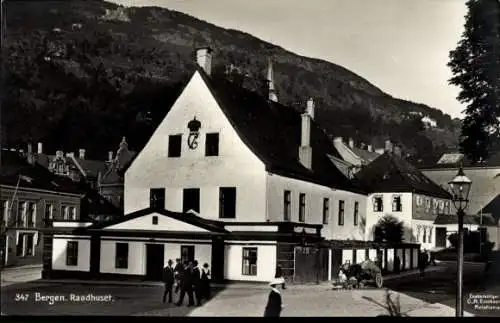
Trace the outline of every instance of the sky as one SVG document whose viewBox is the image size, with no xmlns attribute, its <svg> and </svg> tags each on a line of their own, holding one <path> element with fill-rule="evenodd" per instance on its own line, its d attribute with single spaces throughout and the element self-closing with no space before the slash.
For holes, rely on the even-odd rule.
<svg viewBox="0 0 500 323">
<path fill-rule="evenodd" d="M 259 0 L 110 0 L 126 6 L 158 6 L 182 12 L 222 27 L 244 31 L 263 40 L 280 46 L 299 55 L 321 59 L 338 64 L 354 72 L 389 94 L 395 97 L 429 105 L 455 117 L 461 117 L 465 107 L 456 100 L 460 88 L 449 85 L 448 81 L 452 75 L 447 63 L 449 59 L 449 52 L 455 48 L 462 34 L 466 11 L 465 0 Z"/>
</svg>

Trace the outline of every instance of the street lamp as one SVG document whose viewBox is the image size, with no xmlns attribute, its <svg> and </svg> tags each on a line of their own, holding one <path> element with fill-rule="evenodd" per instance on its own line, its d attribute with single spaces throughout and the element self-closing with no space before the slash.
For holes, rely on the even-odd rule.
<svg viewBox="0 0 500 323">
<path fill-rule="evenodd" d="M 455 178 L 451 181 L 449 183 L 453 204 L 457 211 L 458 223 L 458 235 L 457 258 L 457 285 L 456 308 L 456 317 L 463 317 L 463 301 L 462 297 L 463 277 L 463 261 L 464 237 L 463 226 L 465 211 L 469 201 L 468 198 L 472 182 L 464 173 L 463 169 L 461 166 Z"/>
</svg>

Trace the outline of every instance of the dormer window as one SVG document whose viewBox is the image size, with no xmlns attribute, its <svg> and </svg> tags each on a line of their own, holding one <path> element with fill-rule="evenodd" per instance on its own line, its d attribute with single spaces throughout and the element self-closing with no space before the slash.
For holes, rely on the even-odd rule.
<svg viewBox="0 0 500 323">
<path fill-rule="evenodd" d="M 383 197 L 381 196 L 376 196 L 374 197 L 373 198 L 373 204 L 374 212 L 383 212 Z"/>
<path fill-rule="evenodd" d="M 392 199 L 392 211 L 395 212 L 402 212 L 402 199 L 400 195 L 394 195 Z"/>
<path fill-rule="evenodd" d="M 218 156 L 219 154 L 219 133 L 207 133 L 206 136 L 206 156 Z"/>
<path fill-rule="evenodd" d="M 180 157 L 181 155 L 181 151 L 182 135 L 178 134 L 180 135 L 171 135 L 169 136 L 168 149 L 168 157 Z"/>
</svg>

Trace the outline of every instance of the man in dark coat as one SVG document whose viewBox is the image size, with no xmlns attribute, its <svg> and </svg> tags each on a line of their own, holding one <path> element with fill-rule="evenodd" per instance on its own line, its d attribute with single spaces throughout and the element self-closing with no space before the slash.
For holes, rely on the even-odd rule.
<svg viewBox="0 0 500 323">
<path fill-rule="evenodd" d="M 201 289 L 201 271 L 199 267 L 198 266 L 198 261 L 194 260 L 193 264 L 192 275 L 192 284 L 195 298 L 197 306 L 201 306 L 201 300 L 202 296 Z"/>
<path fill-rule="evenodd" d="M 192 273 L 192 267 L 193 263 L 189 262 L 184 269 L 181 278 L 181 283 L 180 281 L 181 289 L 180 296 L 178 302 L 175 304 L 180 307 L 183 303 L 184 297 L 187 292 L 189 301 L 188 306 L 194 306 L 193 292 Z"/>
<path fill-rule="evenodd" d="M 283 275 L 283 271 L 281 266 L 279 265 L 277 265 L 275 273 L 275 278 L 278 278 L 283 280 L 282 289 L 286 289 L 285 283 L 285 279 Z"/>
<path fill-rule="evenodd" d="M 271 286 L 271 291 L 269 295 L 268 300 L 264 313 L 264 317 L 279 317 L 282 310 L 283 309 L 281 293 L 278 289 L 278 286 L 283 284 L 284 280 L 281 278 L 276 278 L 268 284 Z"/>
<path fill-rule="evenodd" d="M 182 272 L 184 269 L 183 264 L 182 266 L 181 259 L 177 257 L 176 262 L 174 269 L 174 275 L 176 287 L 175 288 L 175 293 L 178 293 L 180 289 L 181 282 L 180 277 L 181 279 Z"/>
<path fill-rule="evenodd" d="M 167 294 L 169 298 L 168 302 L 172 304 L 172 295 L 174 280 L 174 269 L 172 266 L 173 262 L 169 258 L 167 266 L 164 268 L 163 273 L 163 279 L 165 290 L 164 289 L 163 299 L 163 303 L 166 303 Z"/>
<path fill-rule="evenodd" d="M 204 263 L 202 270 L 201 281 L 200 280 L 201 287 L 202 299 L 209 300 L 210 296 L 210 286 L 211 274 L 208 263 Z"/>
</svg>

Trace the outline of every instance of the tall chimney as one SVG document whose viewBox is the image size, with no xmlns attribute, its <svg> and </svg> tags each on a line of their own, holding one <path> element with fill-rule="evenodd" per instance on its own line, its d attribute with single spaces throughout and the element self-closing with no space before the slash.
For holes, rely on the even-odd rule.
<svg viewBox="0 0 500 323">
<path fill-rule="evenodd" d="M 393 147 L 393 146 L 390 140 L 386 140 L 385 143 L 385 149 L 384 147 L 385 152 L 392 153 Z"/>
<path fill-rule="evenodd" d="M 315 103 L 313 99 L 311 98 L 309 98 L 307 102 L 306 109 L 306 113 L 312 118 L 310 119 L 314 119 L 315 109 Z"/>
<path fill-rule="evenodd" d="M 32 144 L 30 143 L 28 143 L 27 148 L 27 159 L 28 163 L 33 164 L 34 164 L 34 157 L 33 153 Z"/>
<path fill-rule="evenodd" d="M 310 144 L 311 138 L 311 117 L 306 108 L 306 112 L 302 113 L 301 132 L 301 145 L 299 148 L 299 160 L 304 167 L 311 169 L 312 165 L 312 148 Z"/>
<path fill-rule="evenodd" d="M 209 75 L 211 75 L 212 55 L 213 50 L 209 47 L 201 47 L 196 50 L 197 64 Z"/>
<path fill-rule="evenodd" d="M 79 149 L 79 158 L 81 159 L 85 159 L 85 154 L 86 150 L 84 149 Z"/>
<path fill-rule="evenodd" d="M 278 102 L 278 98 L 276 92 L 274 81 L 274 74 L 272 62 L 270 58 L 268 60 L 268 71 L 267 76 L 268 94 L 268 98 L 269 100 L 274 102 Z"/>
<path fill-rule="evenodd" d="M 43 144 L 42 142 L 38 142 L 37 152 L 38 154 L 42 154 L 43 152 Z"/>
<path fill-rule="evenodd" d="M 369 152 L 373 152 L 373 146 L 371 145 L 367 145 L 367 149 Z"/>
<path fill-rule="evenodd" d="M 350 148 L 354 148 L 354 142 L 352 138 L 349 138 L 348 145 Z"/>
<path fill-rule="evenodd" d="M 108 151 L 108 161 L 112 161 L 113 159 L 113 151 Z"/>
</svg>

